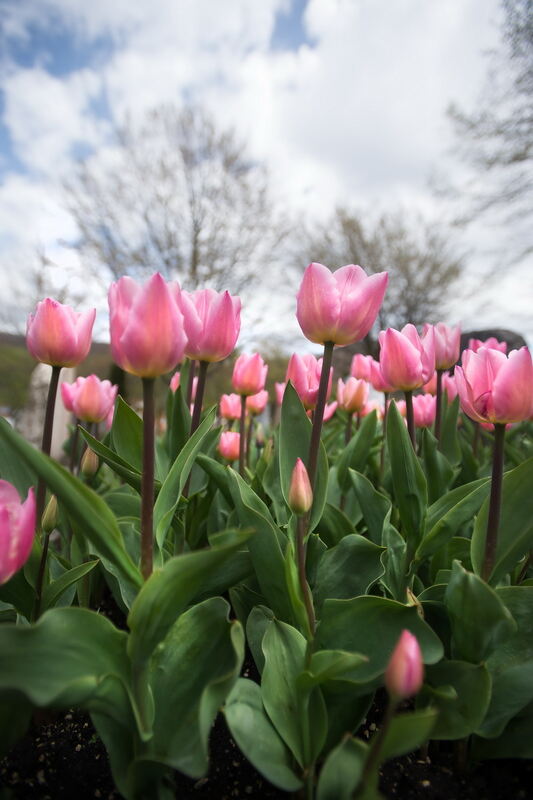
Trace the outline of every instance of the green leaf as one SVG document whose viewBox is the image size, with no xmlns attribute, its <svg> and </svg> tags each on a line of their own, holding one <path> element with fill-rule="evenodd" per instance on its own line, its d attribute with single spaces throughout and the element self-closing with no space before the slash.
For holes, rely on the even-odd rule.
<svg viewBox="0 0 533 800">
<path fill-rule="evenodd" d="M 48 584 L 43 593 L 42 608 L 47 609 L 53 607 L 67 589 L 94 569 L 99 562 L 97 559 L 92 561 L 86 562 L 66 571 L 57 579 Z"/>
<path fill-rule="evenodd" d="M 229 468 L 225 466 L 203 453 L 198 453 L 197 458 L 197 463 L 207 474 L 230 505 L 233 505 L 229 482 Z"/>
<path fill-rule="evenodd" d="M 88 445 L 104 463 L 105 463 L 120 477 L 128 484 L 139 492 L 141 485 L 141 474 L 136 470 L 127 462 L 119 456 L 111 449 L 92 436 L 84 429 L 80 427 L 80 432 Z M 159 486 L 156 481 L 156 491 L 158 491 Z"/>
<path fill-rule="evenodd" d="M 382 761 L 409 753 L 418 748 L 428 740 L 436 722 L 438 715 L 437 710 L 429 708 L 416 711 L 396 714 L 392 720 L 384 738 L 380 755 Z M 371 749 L 377 739 L 375 737 L 370 744 Z"/>
<path fill-rule="evenodd" d="M 420 645 L 425 663 L 435 663 L 443 656 L 443 646 L 435 634 L 419 615 L 415 606 L 407 606 L 390 599 L 371 596 L 364 596 L 348 600 L 328 600 L 324 602 L 321 620 L 317 635 L 317 642 L 321 649 L 341 650 L 367 655 L 369 660 L 356 669 L 350 679 L 362 687 L 361 693 L 368 693 L 371 689 L 368 684 L 379 685 L 379 677 L 384 673 L 392 652 L 403 630 L 407 629 L 416 636 Z"/>
<path fill-rule="evenodd" d="M 163 640 L 174 623 L 187 606 L 203 587 L 204 581 L 235 553 L 250 536 L 249 532 L 240 532 L 228 531 L 226 541 L 208 549 L 188 553 L 169 559 L 161 570 L 156 570 L 144 584 L 131 608 L 128 618 L 128 625 L 131 631 L 128 643 L 128 651 L 134 663 L 144 663 L 149 659 L 156 646 Z"/>
<path fill-rule="evenodd" d="M 423 428 L 421 433 L 422 459 L 424 465 L 428 486 L 428 498 L 430 503 L 434 502 L 446 492 L 453 479 L 455 472 L 443 453 L 438 448 L 438 442 L 428 428 Z"/>
<path fill-rule="evenodd" d="M 438 718 L 431 737 L 439 740 L 461 739 L 473 733 L 483 721 L 488 708 L 491 694 L 491 678 L 486 666 L 453 660 L 444 660 L 438 664 L 428 667 L 426 671 L 426 681 L 417 700 L 424 705 L 429 701 L 439 712 Z"/>
<path fill-rule="evenodd" d="M 0 758 L 7 754 L 28 729 L 31 719 L 33 707 L 31 703 L 22 695 L 17 691 L 4 691 L 0 691 Z M 5 800 L 9 800 L 9 794 L 5 796 Z M 0 797 L 4 796 L 0 792 Z"/>
<path fill-rule="evenodd" d="M 490 479 L 481 479 L 457 488 L 449 492 L 429 507 L 427 519 L 426 532 L 417 549 L 415 556 L 416 560 L 421 560 L 437 551 L 450 539 L 457 534 L 466 523 L 472 520 L 490 491 Z"/>
<path fill-rule="evenodd" d="M 306 465 L 308 462 L 312 425 L 295 390 L 289 380 L 285 391 L 281 411 L 279 442 L 279 462 L 281 489 L 287 505 L 292 473 L 299 456 Z M 309 533 L 315 528 L 321 517 L 326 500 L 328 476 L 328 464 L 325 450 L 321 442 L 319 449 L 317 469 L 314 491 L 313 505 L 310 516 Z"/>
<path fill-rule="evenodd" d="M 321 650 L 313 654 L 308 668 L 305 669 L 298 678 L 298 685 L 302 688 L 308 689 L 314 686 L 322 685 L 324 682 L 341 678 L 347 673 L 352 671 L 368 660 L 367 657 L 360 654 L 347 652 L 338 650 Z"/>
<path fill-rule="evenodd" d="M 533 484 L 533 457 L 504 475 L 503 479 L 501 512 L 494 566 L 488 581 L 495 585 L 504 575 L 512 569 L 523 555 L 533 548 L 533 492 L 531 488 Z M 472 539 L 472 563 L 476 574 L 481 574 L 483 562 L 490 498 L 485 501 L 477 518 Z"/>
<path fill-rule="evenodd" d="M 227 467 L 231 493 L 239 521 L 244 526 L 253 528 L 255 532 L 248 545 L 256 576 L 263 595 L 277 617 L 289 621 L 293 618 L 292 606 L 286 583 L 284 555 L 281 545 L 286 546 L 286 539 L 274 522 L 266 505 L 234 470 Z"/>
<path fill-rule="evenodd" d="M 381 580 L 382 585 L 385 587 L 393 599 L 403 603 L 406 598 L 406 590 L 408 582 L 407 546 L 405 540 L 393 525 L 387 519 L 383 525 L 382 544 L 386 549 L 382 556 L 382 561 L 384 568 L 384 574 Z"/>
<path fill-rule="evenodd" d="M 25 577 L 24 570 L 21 569 L 13 575 L 8 582 L 0 586 L 0 601 L 13 605 L 19 613 L 28 619 L 31 617 L 35 598 L 35 590 Z"/>
<path fill-rule="evenodd" d="M 259 673 L 262 673 L 265 661 L 262 646 L 263 637 L 269 624 L 274 618 L 273 612 L 266 606 L 256 604 L 252 609 L 248 616 L 246 623 L 246 638 L 255 663 Z"/>
<path fill-rule="evenodd" d="M 351 520 L 336 506 L 328 502 L 325 505 L 323 513 L 317 527 L 317 532 L 328 547 L 332 547 L 339 543 L 343 537 L 355 533 L 355 528 Z"/>
<path fill-rule="evenodd" d="M 155 540 L 159 548 L 162 548 L 183 490 L 196 456 L 211 428 L 216 414 L 216 408 L 212 407 L 209 411 L 202 422 L 178 455 L 161 487 L 154 506 L 154 522 Z"/>
<path fill-rule="evenodd" d="M 174 461 L 178 454 L 189 438 L 191 425 L 191 414 L 186 402 L 181 384 L 174 393 L 170 389 L 168 395 L 167 418 L 167 451 L 171 462 Z M 185 366 L 188 372 L 190 361 L 181 369 L 181 377 L 185 383 L 189 376 L 184 373 Z"/>
<path fill-rule="evenodd" d="M 265 664 L 262 676 L 262 696 L 265 709 L 277 731 L 288 746 L 301 766 L 308 767 L 316 759 L 323 745 L 327 730 L 327 714 L 323 698 L 319 688 L 314 688 L 309 691 L 298 687 L 297 679 L 305 666 L 306 640 L 296 629 L 282 622 L 274 620 L 268 626 L 263 639 L 262 646 L 265 658 Z"/>
<path fill-rule="evenodd" d="M 294 618 L 297 622 L 299 628 L 309 642 L 314 638 L 312 633 L 306 609 L 302 589 L 300 583 L 299 576 L 294 547 L 290 538 L 287 542 L 285 554 L 285 574 L 287 587 L 292 606 Z"/>
<path fill-rule="evenodd" d="M 361 780 L 365 763 L 368 753 L 368 746 L 362 741 L 347 735 L 329 754 L 321 770 L 317 790 L 317 800 L 351 800 Z"/>
<path fill-rule="evenodd" d="M 357 472 L 363 472 L 368 460 L 371 448 L 373 444 L 376 432 L 377 420 L 377 413 L 373 411 L 364 418 L 360 427 L 340 455 L 337 462 L 337 477 L 339 486 L 343 492 L 347 492 L 351 485 L 349 470 L 351 469 Z"/>
<path fill-rule="evenodd" d="M 76 521 L 91 543 L 93 552 L 101 559 L 105 567 L 109 568 L 109 562 L 116 566 L 125 579 L 136 587 L 141 587 L 142 579 L 139 571 L 126 552 L 121 534 L 116 519 L 102 498 L 57 463 L 34 448 L 15 432 L 5 420 L 0 420 L 0 438 L 7 440 L 18 454 L 47 484 L 50 489 L 58 498 L 72 519 Z"/>
<path fill-rule="evenodd" d="M 119 396 L 117 402 L 110 434 L 111 447 L 121 459 L 132 467 L 135 472 L 142 472 L 142 458 L 143 424 L 142 420 L 136 412 Z"/>
<path fill-rule="evenodd" d="M 457 429 L 457 425 L 459 409 L 459 398 L 457 395 L 451 403 L 444 402 L 441 430 L 440 449 L 450 464 L 454 465 L 458 464 L 461 459 L 461 450 L 458 438 Z"/>
<path fill-rule="evenodd" d="M 5 440 L 0 448 L 0 478 L 9 482 L 15 486 L 22 500 L 26 498 L 30 487 L 37 485 L 37 478 L 34 472 L 25 461 L 19 458 L 17 450 L 9 442 Z"/>
<path fill-rule="evenodd" d="M 382 494 L 375 490 L 371 482 L 362 474 L 350 469 L 349 474 L 355 491 L 371 541 L 378 545 L 382 545 L 382 535 L 384 523 L 391 508 L 391 503 L 389 499 Z"/>
<path fill-rule="evenodd" d="M 303 784 L 294 771 L 291 753 L 281 738 L 264 710 L 260 687 L 251 680 L 239 678 L 227 699 L 224 709 L 224 713 L 232 736 L 243 753 L 253 766 L 268 780 L 277 787 L 288 792 L 297 791 Z"/>
<path fill-rule="evenodd" d="M 326 599 L 331 598 L 345 599 L 366 594 L 370 588 L 385 571 L 380 560 L 385 548 L 379 547 L 359 534 L 352 534 L 344 537 L 336 546 L 326 551 L 319 562 L 315 588 L 316 604 L 318 611 Z"/>
<path fill-rule="evenodd" d="M 473 740 L 472 757 L 480 760 L 499 758 L 508 758 L 513 759 L 522 758 L 533 759 L 533 738 L 531 734 L 533 727 L 533 702 L 525 707 L 512 719 L 498 738 L 488 740 L 475 737 Z"/>
<path fill-rule="evenodd" d="M 192 777 L 200 777 L 206 773 L 208 765 L 208 738 L 216 715 L 237 678 L 244 658 L 244 635 L 240 624 L 228 620 L 229 604 L 219 596 L 194 606 L 180 616 L 155 654 L 151 667 L 151 681 L 155 710 L 153 747 L 158 759 Z"/>
<path fill-rule="evenodd" d="M 514 619 L 497 594 L 479 577 L 466 571 L 458 561 L 454 561 L 451 576 L 445 594 L 445 602 L 448 612 L 451 626 L 453 656 L 474 663 L 479 663 L 487 659 L 490 654 L 507 640 L 517 629 Z"/>
<path fill-rule="evenodd" d="M 428 497 L 426 480 L 419 462 L 415 454 L 406 428 L 403 419 L 397 409 L 396 404 L 393 400 L 389 407 L 387 422 L 387 440 L 394 493 L 407 543 L 408 549 L 408 561 L 415 551 L 423 535 Z"/>
</svg>

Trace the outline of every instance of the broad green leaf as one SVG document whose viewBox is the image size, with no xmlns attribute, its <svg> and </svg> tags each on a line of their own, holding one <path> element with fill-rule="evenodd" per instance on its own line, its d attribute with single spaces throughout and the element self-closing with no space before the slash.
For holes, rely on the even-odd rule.
<svg viewBox="0 0 533 800">
<path fill-rule="evenodd" d="M 382 545 L 382 535 L 384 523 L 391 508 L 391 503 L 389 499 L 382 494 L 375 490 L 371 482 L 362 474 L 351 469 L 349 473 L 358 501 L 362 511 L 364 520 L 367 527 L 369 537 L 374 544 Z"/>
<path fill-rule="evenodd" d="M 198 453 L 197 458 L 197 464 L 206 472 L 209 477 L 215 484 L 226 500 L 229 504 L 233 503 L 232 497 L 229 484 L 229 469 L 214 459 L 202 453 Z"/>
<path fill-rule="evenodd" d="M 288 505 L 288 495 L 292 473 L 298 457 L 307 465 L 308 462 L 312 425 L 295 390 L 289 380 L 285 391 L 281 411 L 279 442 L 278 448 L 281 490 Z M 315 528 L 321 517 L 326 500 L 328 476 L 328 464 L 325 450 L 321 442 L 319 449 L 313 504 L 310 516 L 309 532 Z"/>
<path fill-rule="evenodd" d="M 460 659 L 474 663 L 480 663 L 486 660 L 494 650 L 502 645 L 517 630 L 517 626 L 511 614 L 494 590 L 477 576 L 467 571 L 455 560 L 445 596 L 445 602 L 449 616 L 452 634 L 452 655 Z"/>
<path fill-rule="evenodd" d="M 370 588 L 384 572 L 381 560 L 385 548 L 379 547 L 359 534 L 352 534 L 344 537 L 336 546 L 326 551 L 319 562 L 315 587 L 316 607 L 320 609 L 324 601 L 329 598 L 345 599 L 366 594 Z"/>
<path fill-rule="evenodd" d="M 533 548 L 533 457 L 504 475 L 503 480 L 501 513 L 494 567 L 488 580 L 495 585 L 504 575 L 512 569 L 523 555 Z M 483 562 L 490 497 L 484 503 L 477 518 L 472 539 L 472 563 L 476 574 L 481 574 Z"/>
<path fill-rule="evenodd" d="M 31 720 L 33 707 L 26 697 L 17 691 L 4 690 L 0 692 L 0 757 L 5 756 L 25 733 L 29 726 Z"/>
<path fill-rule="evenodd" d="M 94 554 L 99 557 L 107 568 L 107 562 L 112 562 L 131 584 L 140 587 L 142 579 L 139 571 L 126 552 L 121 534 L 116 519 L 102 498 L 57 463 L 34 448 L 15 432 L 5 420 L 0 420 L 0 438 L 7 440 L 18 454 L 47 484 L 63 505 L 71 518 L 77 522 L 84 534 L 91 543 Z"/>
<path fill-rule="evenodd" d="M 141 474 L 136 470 L 127 462 L 119 456 L 111 449 L 92 436 L 84 429 L 80 427 L 80 432 L 88 445 L 104 463 L 105 463 L 120 477 L 128 484 L 140 493 L 141 481 Z M 158 482 L 156 482 L 156 493 L 159 488 Z"/>
<path fill-rule="evenodd" d="M 143 424 L 141 417 L 119 396 L 117 402 L 110 434 L 110 439 L 112 448 L 120 458 L 131 466 L 135 472 L 142 472 L 142 458 Z"/>
<path fill-rule="evenodd" d="M 404 421 L 397 409 L 396 405 L 393 400 L 389 407 L 387 422 L 387 440 L 394 494 L 407 544 L 407 556 L 410 561 L 423 535 L 428 498 L 426 479 L 419 462 L 414 452 Z"/>
<path fill-rule="evenodd" d="M 18 570 L 11 578 L 8 582 L 0 586 L 0 601 L 13 605 L 19 613 L 28 619 L 31 617 L 35 598 L 35 590 L 25 577 L 24 570 Z"/>
<path fill-rule="evenodd" d="M 155 709 L 153 748 L 158 759 L 192 777 L 200 777 L 206 773 L 208 765 L 208 739 L 215 716 L 238 677 L 244 656 L 244 635 L 240 623 L 228 620 L 229 604 L 219 596 L 194 606 L 180 616 L 155 654 L 151 667 L 151 680 Z"/>
<path fill-rule="evenodd" d="M 348 735 L 329 753 L 320 773 L 317 790 L 317 800 L 352 800 L 355 791 L 360 784 L 366 759 L 368 754 L 368 747 L 362 740 L 354 738 Z"/>
<path fill-rule="evenodd" d="M 302 688 L 310 688 L 335 679 L 341 678 L 347 673 L 355 669 L 368 660 L 367 657 L 360 654 L 336 650 L 322 650 L 312 654 L 309 666 L 304 670 L 298 678 L 298 685 Z"/>
<path fill-rule="evenodd" d="M 274 618 L 273 612 L 265 606 L 256 604 L 249 614 L 246 623 L 246 638 L 255 663 L 259 673 L 262 673 L 264 666 L 264 654 L 262 648 L 262 643 L 263 637 L 269 624 Z"/>
<path fill-rule="evenodd" d="M 369 455 L 375 438 L 377 422 L 377 413 L 374 411 L 364 417 L 360 427 L 340 455 L 337 462 L 337 477 L 339 486 L 343 492 L 347 492 L 351 485 L 349 470 L 351 469 L 357 472 L 363 472 L 368 460 Z"/>
<path fill-rule="evenodd" d="M 459 409 L 459 398 L 457 395 L 451 403 L 443 402 L 443 411 L 441 427 L 441 436 L 439 448 L 451 465 L 457 465 L 461 458 L 461 450 L 457 433 L 457 425 Z"/>
<path fill-rule="evenodd" d="M 131 608 L 128 618 L 128 625 L 131 631 L 128 643 L 128 651 L 134 663 L 144 663 L 149 659 L 156 646 L 163 640 L 174 623 L 192 600 L 202 589 L 204 581 L 238 550 L 249 537 L 249 532 L 241 532 L 227 531 L 227 541 L 208 549 L 187 553 L 170 559 L 161 569 L 154 572 L 144 584 Z"/>
<path fill-rule="evenodd" d="M 467 737 L 475 731 L 484 719 L 489 704 L 491 693 L 491 677 L 485 665 L 453 660 L 444 660 L 439 663 L 428 667 L 426 671 L 425 683 L 417 700 L 425 706 L 428 702 L 437 709 L 439 713 L 437 721 L 432 733 L 432 738 L 442 740 L 452 740 Z"/>
<path fill-rule="evenodd" d="M 288 539 L 285 554 L 285 575 L 287 588 L 292 606 L 294 618 L 297 622 L 299 629 L 310 643 L 313 638 L 309 618 L 307 613 L 302 589 L 299 578 L 299 572 L 297 564 L 295 551 L 292 540 Z"/>
<path fill-rule="evenodd" d="M 0 478 L 9 482 L 15 486 L 22 500 L 26 498 L 30 487 L 37 485 L 37 476 L 31 467 L 23 460 L 19 457 L 16 449 L 8 441 L 4 440 L 0 449 Z"/>
<path fill-rule="evenodd" d="M 429 503 L 433 503 L 444 494 L 452 482 L 455 472 L 445 456 L 438 448 L 438 442 L 428 428 L 423 428 L 421 433 L 422 453 L 422 460 L 428 487 L 428 499 Z"/>
<path fill-rule="evenodd" d="M 266 779 L 279 788 L 288 792 L 297 791 L 303 784 L 294 770 L 292 755 L 265 712 L 260 687 L 249 679 L 239 678 L 227 699 L 224 708 L 225 717 L 232 736 L 243 753 L 250 762 Z"/>
<path fill-rule="evenodd" d="M 529 759 L 533 758 L 533 738 L 531 734 L 533 727 L 533 701 L 512 718 L 500 736 L 494 739 L 485 739 L 474 737 L 472 743 L 472 757 L 478 760 L 501 758 L 515 759 L 520 758 Z"/>
<path fill-rule="evenodd" d="M 169 389 L 167 400 L 167 432 L 166 441 L 167 451 L 171 462 L 174 461 L 178 454 L 189 438 L 191 423 L 191 414 L 186 402 L 184 392 L 181 384 L 174 393 Z M 188 379 L 188 375 L 183 370 L 188 372 L 190 361 L 180 371 L 181 378 L 184 382 Z"/>
<path fill-rule="evenodd" d="M 344 536 L 355 533 L 355 528 L 351 520 L 338 507 L 327 502 L 324 507 L 323 514 L 316 529 L 322 540 L 328 547 L 332 547 L 338 544 Z"/>
<path fill-rule="evenodd" d="M 385 760 L 403 755 L 417 749 L 429 739 L 438 717 L 438 710 L 429 708 L 416 711 L 396 714 L 393 718 L 384 738 L 380 755 L 380 759 Z M 370 744 L 371 750 L 375 740 L 374 738 Z"/>
<path fill-rule="evenodd" d="M 52 581 L 44 589 L 42 601 L 42 608 L 47 609 L 52 608 L 60 598 L 63 593 L 71 586 L 94 569 L 99 562 L 97 559 L 92 561 L 86 562 L 66 571 L 57 579 Z"/>
<path fill-rule="evenodd" d="M 386 519 L 383 526 L 382 543 L 386 549 L 382 555 L 382 561 L 384 568 L 384 572 L 381 582 L 393 599 L 403 603 L 406 598 L 406 591 L 408 580 L 407 547 L 405 540 L 393 525 Z"/>
</svg>

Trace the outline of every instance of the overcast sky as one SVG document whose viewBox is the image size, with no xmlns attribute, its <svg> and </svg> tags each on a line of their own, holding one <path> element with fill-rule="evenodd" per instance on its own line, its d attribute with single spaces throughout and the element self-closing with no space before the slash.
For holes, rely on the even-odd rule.
<svg viewBox="0 0 533 800">
<path fill-rule="evenodd" d="M 324 218 L 337 203 L 373 210 L 415 209 L 437 217 L 442 213 L 429 186 L 430 176 L 458 168 L 450 154 L 454 139 L 444 111 L 451 101 L 471 110 L 479 96 L 488 67 L 487 51 L 498 44 L 500 13 L 498 0 L 88 0 L 0 0 L 2 35 L 0 55 L 0 265 L 9 275 L 30 263 L 36 244 L 66 269 L 76 265 L 76 254 L 63 244 L 75 237 L 75 226 L 61 205 L 60 178 L 68 173 L 72 160 L 106 146 L 111 118 L 120 119 L 125 112 L 137 114 L 165 100 L 180 104 L 192 100 L 205 104 L 222 124 L 235 127 L 247 142 L 253 156 L 268 163 L 275 192 L 293 209 Z M 532 339 L 530 264 L 519 268 L 518 277 L 529 288 L 515 296 L 516 277 L 508 275 L 495 286 L 486 286 L 487 304 L 482 313 L 474 304 L 451 310 L 450 322 L 461 321 L 466 326 L 491 324 L 522 329 Z M 472 249 L 469 262 L 476 275 L 488 258 L 479 229 L 460 244 Z"/>
</svg>

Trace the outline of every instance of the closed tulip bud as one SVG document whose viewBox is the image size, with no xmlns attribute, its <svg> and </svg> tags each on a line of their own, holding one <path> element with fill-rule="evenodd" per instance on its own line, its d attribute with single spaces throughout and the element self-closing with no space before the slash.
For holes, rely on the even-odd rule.
<svg viewBox="0 0 533 800">
<path fill-rule="evenodd" d="M 184 358 L 184 351 L 187 341 L 184 329 L 183 315 L 180 309 L 180 289 L 177 283 L 167 283 L 160 274 L 156 273 L 142 286 L 126 275 L 111 285 L 108 296 L 110 312 L 111 351 L 114 361 L 126 371 L 143 378 L 153 378 L 166 373 L 173 369 Z"/>
<path fill-rule="evenodd" d="M 99 466 L 99 460 L 97 455 L 89 446 L 83 454 L 80 465 L 80 471 L 83 476 L 87 478 L 90 478 L 94 476 L 98 470 Z"/>
<path fill-rule="evenodd" d="M 390 328 L 379 333 L 381 372 L 386 382 L 395 390 L 410 391 L 419 388 L 430 379 L 435 369 L 434 327 L 430 327 L 421 338 L 414 325 L 408 324 L 400 331 Z"/>
<path fill-rule="evenodd" d="M 18 493 L 14 486 L 5 480 L 0 480 L 0 584 L 4 584 L 22 567 L 29 557 L 32 547 L 36 524 L 36 504 L 33 487 L 29 491 L 26 499 L 22 504 Z"/>
<path fill-rule="evenodd" d="M 454 376 L 444 373 L 442 379 L 442 390 L 446 393 L 449 402 L 453 401 L 458 394 L 456 382 Z"/>
<path fill-rule="evenodd" d="M 233 393 L 231 394 L 223 394 L 220 400 L 219 409 L 220 417 L 229 420 L 236 420 L 240 418 L 241 410 L 241 400 L 238 394 Z"/>
<path fill-rule="evenodd" d="M 448 369 L 455 365 L 459 359 L 461 330 L 459 326 L 451 327 L 441 322 L 433 326 L 426 323 L 424 326 L 424 334 L 432 326 L 434 331 L 435 351 L 435 363 L 436 369 L 441 370 Z"/>
<path fill-rule="evenodd" d="M 361 379 L 367 381 L 371 381 L 371 365 L 374 360 L 371 355 L 365 355 L 358 353 L 353 356 L 351 364 L 350 373 L 351 376 L 357 379 Z"/>
<path fill-rule="evenodd" d="M 525 347 L 510 352 L 508 356 L 496 349 L 481 347 L 477 353 L 470 350 L 463 351 L 462 366 L 456 366 L 454 375 L 462 409 L 469 417 L 478 422 L 499 423 L 503 424 L 522 421 L 529 418 L 533 401 L 533 365 L 529 350 Z"/>
<path fill-rule="evenodd" d="M 221 432 L 219 443 L 217 448 L 220 455 L 229 462 L 237 461 L 239 457 L 240 435 L 238 432 L 227 431 L 222 433 Z"/>
<path fill-rule="evenodd" d="M 259 354 L 256 353 L 252 355 L 244 355 L 239 356 L 235 363 L 233 372 L 232 381 L 233 387 L 239 395 L 254 395 L 264 389 L 268 368 Z"/>
<path fill-rule="evenodd" d="M 292 473 L 288 496 L 288 503 L 290 508 L 293 513 L 299 516 L 306 514 L 311 508 L 313 500 L 313 494 L 306 467 L 301 459 L 297 458 L 295 466 Z"/>
<path fill-rule="evenodd" d="M 55 528 L 57 524 L 58 514 L 58 505 L 56 496 L 52 494 L 41 519 L 41 525 L 42 529 L 46 534 L 50 534 Z"/>
<path fill-rule="evenodd" d="M 299 396 L 302 403 L 307 411 L 315 408 L 317 402 L 322 366 L 322 359 L 317 360 L 313 355 L 309 354 L 301 356 L 297 354 L 293 354 L 290 359 L 288 364 L 286 376 L 287 383 L 290 380 Z M 333 371 L 331 368 L 329 378 L 327 395 L 330 396 Z"/>
<path fill-rule="evenodd" d="M 210 289 L 204 289 L 189 293 L 182 290 L 180 304 L 184 319 L 185 332 L 187 339 L 185 353 L 190 359 L 209 362 L 218 362 L 230 355 L 234 348 L 240 332 L 240 320 L 241 302 L 240 298 L 231 296 L 228 291 L 220 293 Z"/>
<path fill-rule="evenodd" d="M 369 385 L 365 380 L 351 377 L 345 383 L 339 378 L 337 388 L 337 400 L 340 407 L 351 414 L 361 411 L 368 399 Z"/>
<path fill-rule="evenodd" d="M 28 317 L 26 342 L 28 349 L 32 356 L 41 362 L 58 367 L 70 367 L 78 365 L 87 357 L 91 344 L 92 330 L 96 313 L 95 308 L 79 314 L 70 307 L 50 298 L 47 298 L 37 304 L 36 312 Z"/>
<path fill-rule="evenodd" d="M 97 423 L 106 419 L 110 411 L 114 406 L 118 390 L 118 386 L 111 384 L 109 380 L 101 380 L 94 374 L 87 377 L 78 377 L 74 383 L 69 384 L 64 381 L 61 385 L 61 394 L 65 408 L 75 414 L 77 418 L 84 421 Z"/>
<path fill-rule="evenodd" d="M 424 670 L 421 650 L 416 637 L 407 630 L 404 630 L 401 635 L 391 656 L 385 674 L 385 686 L 392 699 L 397 702 L 413 696 L 418 693 L 422 685 Z"/>
<path fill-rule="evenodd" d="M 246 408 L 249 413 L 254 416 L 260 415 L 265 409 L 269 398 L 268 391 L 263 390 L 254 395 L 251 395 L 246 398 Z"/>
<path fill-rule="evenodd" d="M 435 423 L 436 409 L 436 397 L 430 394 L 421 394 L 413 396 L 413 404 L 414 422 L 417 427 L 430 427 Z"/>
<path fill-rule="evenodd" d="M 389 276 L 384 272 L 369 276 L 359 265 L 347 265 L 332 273 L 324 264 L 312 263 L 306 269 L 297 297 L 297 318 L 304 335 L 312 342 L 323 344 L 331 342 L 339 346 L 351 344 L 364 338 L 371 328 L 382 303 Z"/>
</svg>

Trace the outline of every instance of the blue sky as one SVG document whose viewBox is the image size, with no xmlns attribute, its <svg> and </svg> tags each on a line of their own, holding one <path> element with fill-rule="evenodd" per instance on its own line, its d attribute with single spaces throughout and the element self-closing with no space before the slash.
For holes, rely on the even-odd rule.
<svg viewBox="0 0 533 800">
<path fill-rule="evenodd" d="M 89 153 L 104 160 L 109 142 L 109 122 L 129 114 L 142 116 L 150 107 L 165 102 L 180 104 L 190 97 L 206 106 L 221 126 L 233 126 L 246 141 L 252 157 L 269 165 L 274 189 L 290 211 L 322 219 L 339 203 L 378 212 L 401 208 L 440 218 L 443 214 L 428 183 L 432 175 L 460 168 L 448 155 L 453 142 L 444 109 L 452 101 L 471 108 L 480 94 L 487 68 L 486 50 L 498 44 L 499 0 L 193 0 L 0 0 L 3 30 L 0 57 L 0 260 L 9 275 L 14 265 L 30 263 L 37 245 L 68 272 L 76 269 L 76 254 L 64 244 L 77 235 L 63 202 L 61 184 L 76 158 Z M 483 231 L 464 243 L 472 253 L 472 271 L 486 257 Z M 487 304 L 486 323 L 504 324 L 500 301 Z"/>
</svg>

